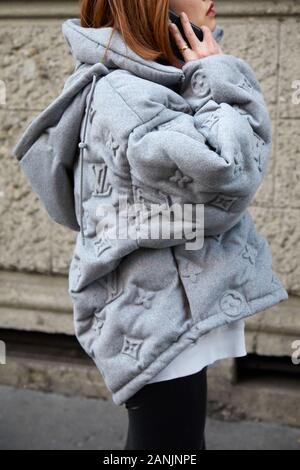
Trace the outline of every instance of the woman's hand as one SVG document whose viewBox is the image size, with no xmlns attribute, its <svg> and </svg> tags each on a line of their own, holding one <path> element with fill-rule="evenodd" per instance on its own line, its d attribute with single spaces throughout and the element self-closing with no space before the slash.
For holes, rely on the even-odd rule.
<svg viewBox="0 0 300 470">
<path fill-rule="evenodd" d="M 219 45 L 215 40 L 210 29 L 206 26 L 201 26 L 204 36 L 203 43 L 198 39 L 192 28 L 191 24 L 187 15 L 181 11 L 180 16 L 186 36 L 188 40 L 190 47 L 181 52 L 184 60 L 186 62 L 199 59 L 204 58 L 211 55 L 222 54 L 222 51 Z M 186 44 L 177 26 L 173 23 L 169 21 L 169 28 L 175 40 L 176 44 L 179 49 L 183 48 Z"/>
</svg>

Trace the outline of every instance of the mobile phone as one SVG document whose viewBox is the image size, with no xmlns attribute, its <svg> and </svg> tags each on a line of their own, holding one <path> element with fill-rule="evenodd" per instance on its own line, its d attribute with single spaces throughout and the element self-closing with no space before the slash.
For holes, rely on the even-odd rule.
<svg viewBox="0 0 300 470">
<path fill-rule="evenodd" d="M 173 10 L 169 9 L 169 17 L 172 22 L 176 24 L 183 38 L 189 46 L 189 43 L 185 35 L 184 29 L 179 15 L 175 12 Z M 194 24 L 195 23 L 190 22 L 194 32 L 199 40 L 202 42 L 204 37 L 202 29 Z M 178 48 L 176 43 L 172 35 L 171 36 L 171 44 L 174 52 L 178 59 L 183 60 L 183 56 L 181 52 Z"/>
</svg>

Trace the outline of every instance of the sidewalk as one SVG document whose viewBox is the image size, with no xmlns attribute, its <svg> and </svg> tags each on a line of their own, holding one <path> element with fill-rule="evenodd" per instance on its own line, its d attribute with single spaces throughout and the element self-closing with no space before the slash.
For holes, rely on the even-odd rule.
<svg viewBox="0 0 300 470">
<path fill-rule="evenodd" d="M 127 428 L 127 417 L 125 407 L 116 406 L 112 401 L 107 401 L 82 398 L 70 398 L 51 394 L 0 386 L 0 449 L 36 450 L 40 449 L 81 450 L 123 450 Z M 300 430 L 277 425 L 243 422 L 223 422 L 208 418 L 206 439 L 208 449 L 213 450 L 300 450 Z"/>
</svg>

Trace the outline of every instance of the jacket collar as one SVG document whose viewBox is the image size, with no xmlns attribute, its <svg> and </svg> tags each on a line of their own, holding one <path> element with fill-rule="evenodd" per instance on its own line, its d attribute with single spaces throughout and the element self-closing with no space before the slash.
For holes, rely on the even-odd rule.
<svg viewBox="0 0 300 470">
<path fill-rule="evenodd" d="M 144 59 L 133 51 L 124 41 L 120 33 L 116 30 L 111 38 L 109 50 L 104 61 L 103 59 L 106 46 L 109 42 L 113 29 L 112 27 L 96 28 L 85 28 L 81 26 L 79 19 L 69 19 L 63 23 L 62 30 L 65 38 L 71 49 L 73 56 L 78 62 L 92 65 L 101 62 L 109 69 L 124 69 L 142 78 L 168 86 L 174 85 L 184 79 L 184 75 L 181 69 L 171 65 L 167 65 L 154 61 Z M 218 42 L 223 38 L 223 29 L 218 26 L 214 30 L 213 35 Z"/>
</svg>

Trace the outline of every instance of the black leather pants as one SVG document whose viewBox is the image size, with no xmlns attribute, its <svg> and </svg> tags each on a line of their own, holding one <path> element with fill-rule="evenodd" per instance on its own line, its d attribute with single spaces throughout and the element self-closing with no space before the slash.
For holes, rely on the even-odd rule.
<svg viewBox="0 0 300 470">
<path fill-rule="evenodd" d="M 128 413 L 129 422 L 126 442 L 124 450 L 188 450 L 206 450 L 204 433 L 205 429 L 207 398 L 207 367 L 200 372 L 190 375 L 169 380 L 151 383 L 147 384 L 124 403 Z"/>
</svg>

